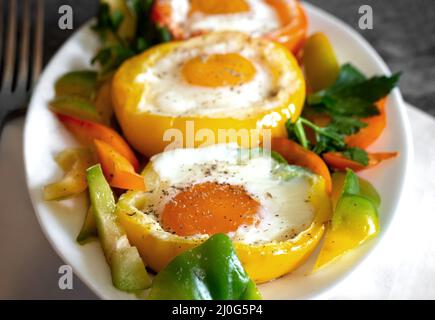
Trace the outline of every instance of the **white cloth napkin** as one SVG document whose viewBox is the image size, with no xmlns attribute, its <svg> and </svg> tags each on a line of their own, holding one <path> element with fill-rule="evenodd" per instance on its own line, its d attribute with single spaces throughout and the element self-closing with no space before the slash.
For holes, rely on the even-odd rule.
<svg viewBox="0 0 435 320">
<path fill-rule="evenodd" d="M 408 186 L 404 201 L 389 230 L 372 254 L 349 276 L 340 283 L 319 297 L 323 299 L 435 299 L 435 143 L 435 119 L 413 107 L 409 107 L 408 111 L 414 136 L 415 156 L 414 181 Z M 23 164 L 22 147 L 23 118 L 11 122 L 6 126 L 0 141 L 0 299 L 93 299 L 97 298 L 78 278 L 74 278 L 73 290 L 60 290 L 58 284 L 59 277 L 58 270 L 63 263 L 50 246 L 44 237 L 38 224 L 27 193 Z"/>
</svg>

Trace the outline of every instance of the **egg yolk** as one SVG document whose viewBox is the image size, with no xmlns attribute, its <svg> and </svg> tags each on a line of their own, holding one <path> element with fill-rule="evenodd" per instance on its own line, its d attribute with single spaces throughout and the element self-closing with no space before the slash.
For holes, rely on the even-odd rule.
<svg viewBox="0 0 435 320">
<path fill-rule="evenodd" d="M 218 233 L 226 233 L 236 231 L 242 225 L 250 225 L 258 221 L 258 213 L 260 206 L 259 202 L 252 198 L 245 190 L 242 186 L 207 182 L 191 186 L 178 193 L 174 198 L 165 205 L 161 217 L 161 222 L 164 229 L 180 236 L 190 236 L 200 234 L 205 234 L 212 235 Z"/>
<path fill-rule="evenodd" d="M 191 0 L 190 3 L 191 12 L 199 12 L 210 15 L 217 14 L 230 14 L 246 12 L 250 10 L 249 5 L 246 0 Z"/>
<path fill-rule="evenodd" d="M 210 87 L 237 86 L 248 82 L 252 80 L 256 73 L 255 67 L 251 61 L 236 53 L 231 53 L 227 54 L 215 54 L 204 57 L 196 57 L 186 62 L 182 67 L 182 74 L 185 80 L 190 84 L 199 86 Z"/>
</svg>

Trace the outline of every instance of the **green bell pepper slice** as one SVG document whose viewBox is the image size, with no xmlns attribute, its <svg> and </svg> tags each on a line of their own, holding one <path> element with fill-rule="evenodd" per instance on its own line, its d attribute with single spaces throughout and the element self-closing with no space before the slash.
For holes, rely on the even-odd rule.
<svg viewBox="0 0 435 320">
<path fill-rule="evenodd" d="M 94 96 L 97 85 L 97 72 L 88 70 L 84 70 L 80 71 L 76 71 L 70 72 L 65 74 L 57 80 L 55 84 L 55 88 L 56 96 L 73 96 L 80 97 L 86 100 L 92 100 Z"/>
<path fill-rule="evenodd" d="M 93 213 L 93 209 L 91 205 L 87 212 L 81 229 L 76 239 L 76 240 L 80 245 L 84 245 L 90 242 L 95 239 L 97 239 L 98 234 L 97 233 L 97 229 Z"/>
<path fill-rule="evenodd" d="M 358 177 L 359 185 L 359 194 L 371 200 L 376 207 L 379 208 L 381 203 L 381 198 L 379 194 L 372 184 L 366 180 L 362 178 Z M 347 173 L 343 172 L 336 172 L 332 174 L 332 182 L 333 186 L 332 195 L 332 199 L 334 207 L 335 207 L 339 199 L 342 195 L 344 191 L 344 185 Z M 349 190 L 346 191 L 349 193 Z"/>
<path fill-rule="evenodd" d="M 99 164 L 92 167 L 87 170 L 87 179 L 89 188 L 91 204 L 100 241 L 107 261 L 111 268 L 112 280 L 115 287 L 123 291 L 136 292 L 147 288 L 151 285 L 151 281 L 136 247 L 131 246 L 124 230 L 118 221 L 115 211 L 115 200 L 111 189 L 104 176 L 100 165 Z"/>
<path fill-rule="evenodd" d="M 159 299 L 168 300 L 257 300 L 262 298 L 256 287 L 243 268 L 236 254 L 229 237 L 223 234 L 216 234 L 199 246 L 193 249 L 187 251 L 178 256 L 163 270 L 155 277 L 148 299 L 155 300 Z"/>
<path fill-rule="evenodd" d="M 379 233 L 379 220 L 377 208 L 380 202 L 379 196 L 375 189 L 371 186 L 367 190 L 368 181 L 364 190 L 360 188 L 360 181 L 356 174 L 352 171 L 348 170 L 342 186 L 342 192 L 336 204 L 332 219 L 326 233 L 324 242 L 314 267 L 314 270 L 321 268 L 353 249 L 373 238 Z"/>
<path fill-rule="evenodd" d="M 50 109 L 56 113 L 74 117 L 80 119 L 100 123 L 102 122 L 102 118 L 98 111 L 93 103 L 80 97 L 74 96 L 59 96 L 50 102 Z"/>
</svg>

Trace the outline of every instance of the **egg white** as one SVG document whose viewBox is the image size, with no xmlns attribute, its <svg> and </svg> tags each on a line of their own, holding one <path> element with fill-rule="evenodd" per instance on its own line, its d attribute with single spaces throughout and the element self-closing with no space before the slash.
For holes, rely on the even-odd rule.
<svg viewBox="0 0 435 320">
<path fill-rule="evenodd" d="M 157 178 L 156 183 L 151 188 L 147 195 L 147 207 L 142 209 L 147 213 L 148 219 L 152 219 L 157 227 L 157 231 L 163 231 L 159 223 L 159 216 L 166 204 L 174 198 L 181 189 L 196 184 L 210 182 L 243 186 L 249 195 L 260 203 L 259 223 L 252 225 L 242 225 L 234 232 L 228 234 L 233 240 L 248 244 L 258 244 L 290 240 L 309 227 L 314 217 L 314 209 L 309 201 L 310 179 L 315 179 L 315 176 L 300 169 L 295 169 L 298 173 L 284 179 L 279 173 L 281 165 L 271 158 L 269 152 L 257 148 L 257 152 L 250 152 L 231 144 L 223 144 L 196 149 L 178 149 L 166 152 L 151 158 L 151 164 Z M 197 235 L 192 238 L 200 238 L 207 237 L 207 235 Z"/>
<path fill-rule="evenodd" d="M 251 35 L 256 36 L 270 32 L 280 27 L 280 21 L 276 11 L 262 0 L 246 0 L 250 8 L 248 12 L 229 14 L 223 14 L 209 15 L 199 12 L 197 12 L 189 16 L 190 7 L 189 0 L 169 0 L 172 10 L 172 14 L 171 18 L 174 23 L 181 26 L 188 36 L 205 31 L 238 31 L 247 33 Z"/>
<path fill-rule="evenodd" d="M 228 116 L 244 118 L 262 110 L 266 110 L 278 107 L 285 101 L 287 93 L 283 88 L 289 88 L 294 81 L 295 74 L 288 72 L 282 73 L 277 80 L 273 76 L 265 54 L 273 50 L 271 43 L 248 41 L 245 35 L 239 33 L 229 34 L 220 33 L 210 36 L 198 37 L 190 40 L 186 46 L 181 46 L 165 55 L 144 72 L 137 75 L 135 81 L 144 84 L 144 93 L 138 107 L 143 111 L 172 116 L 200 116 L 217 117 Z M 252 62 L 257 72 L 251 81 L 237 86 L 225 86 L 213 88 L 189 84 L 184 78 L 181 71 L 184 63 L 196 57 L 229 53 L 237 53 Z"/>
</svg>

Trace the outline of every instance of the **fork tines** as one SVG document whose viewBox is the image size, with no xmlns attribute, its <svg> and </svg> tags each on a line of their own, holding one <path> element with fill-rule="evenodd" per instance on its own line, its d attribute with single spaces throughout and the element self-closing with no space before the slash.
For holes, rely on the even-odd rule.
<svg viewBox="0 0 435 320">
<path fill-rule="evenodd" d="M 0 53 L 2 62 L 0 76 L 0 93 L 11 92 L 19 92 L 28 93 L 39 76 L 42 68 L 43 34 L 44 15 L 43 0 L 0 0 Z"/>
</svg>

